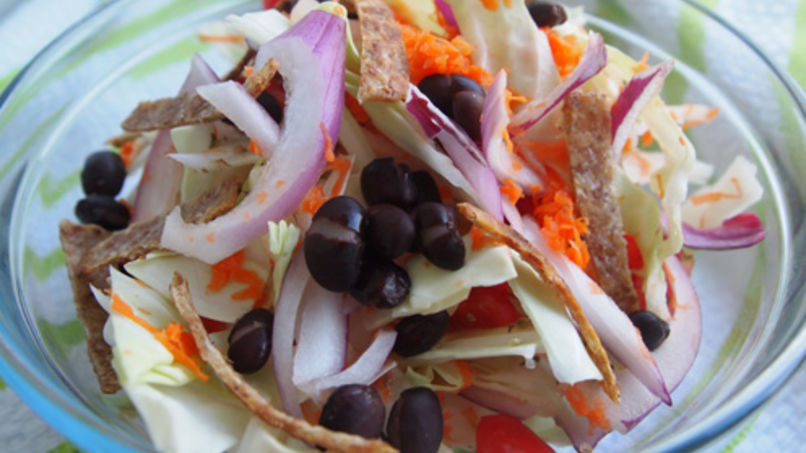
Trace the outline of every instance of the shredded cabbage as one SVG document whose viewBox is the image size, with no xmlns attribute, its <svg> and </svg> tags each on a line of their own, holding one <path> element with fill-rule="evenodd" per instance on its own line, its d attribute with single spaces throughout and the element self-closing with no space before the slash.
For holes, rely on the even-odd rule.
<svg viewBox="0 0 806 453">
<path fill-rule="evenodd" d="M 282 220 L 279 222 L 268 222 L 268 238 L 269 250 L 274 261 L 272 271 L 273 305 L 277 301 L 280 291 L 283 278 L 300 238 L 300 229 L 294 225 Z"/>
</svg>

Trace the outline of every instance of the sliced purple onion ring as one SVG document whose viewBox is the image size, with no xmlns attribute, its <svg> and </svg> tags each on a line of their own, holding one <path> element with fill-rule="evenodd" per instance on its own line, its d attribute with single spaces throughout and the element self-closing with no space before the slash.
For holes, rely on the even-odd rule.
<svg viewBox="0 0 806 453">
<path fill-rule="evenodd" d="M 177 208 L 167 216 L 161 242 L 163 247 L 211 264 L 218 262 L 249 244 L 267 231 L 267 222 L 283 219 L 295 210 L 306 194 L 317 181 L 324 167 L 326 145 L 338 136 L 344 102 L 345 18 L 318 9 L 309 14 L 285 33 L 261 46 L 256 57 L 256 65 L 264 64 L 271 57 L 278 61 L 284 80 L 287 97 L 284 121 L 277 147 L 254 187 L 241 203 L 225 215 L 205 224 L 189 224 L 183 221 Z"/>
<path fill-rule="evenodd" d="M 557 86 L 543 99 L 535 99 L 525 106 L 521 110 L 512 120 L 513 125 L 510 130 L 517 135 L 531 128 L 545 117 L 572 91 L 582 85 L 601 71 L 607 65 L 607 53 L 602 36 L 591 31 L 588 36 L 588 43 L 584 54 L 577 66 L 567 79 Z"/>
<path fill-rule="evenodd" d="M 428 137 L 437 140 L 442 146 L 455 165 L 475 190 L 476 194 L 484 209 L 498 220 L 502 220 L 502 202 L 498 184 L 495 175 L 488 165 L 477 146 L 470 137 L 432 103 L 416 86 L 411 85 L 408 98 L 406 102 L 406 108 L 418 122 Z"/>
<path fill-rule="evenodd" d="M 627 84 L 611 108 L 611 132 L 612 148 L 616 157 L 620 156 L 622 150 L 631 134 L 639 115 L 654 97 L 660 94 L 664 82 L 674 65 L 673 61 L 669 60 L 636 74 Z"/>
<path fill-rule="evenodd" d="M 507 101 L 506 97 L 507 77 L 506 71 L 501 70 L 496 76 L 488 91 L 484 102 L 481 126 L 483 151 L 486 159 L 499 181 L 510 179 L 523 188 L 528 189 L 532 186 L 542 186 L 543 182 L 540 177 L 536 174 L 515 154 L 507 146 L 503 135 L 506 133 L 510 120 L 507 110 Z"/>
<path fill-rule="evenodd" d="M 747 212 L 738 215 L 724 221 L 720 227 L 709 229 L 697 229 L 684 223 L 683 228 L 684 246 L 695 249 L 726 250 L 750 247 L 762 241 L 766 236 L 766 231 L 760 219 L 755 213 Z"/>
<path fill-rule="evenodd" d="M 169 154 L 175 153 L 169 130 L 165 129 L 158 132 L 149 152 L 141 180 L 136 191 L 131 222 L 135 223 L 148 220 L 171 210 L 177 203 L 180 194 L 183 169 L 179 163 L 169 158 Z M 179 95 L 193 92 L 199 86 L 218 82 L 219 78 L 202 57 L 194 54 L 189 72 L 179 91 Z"/>
<path fill-rule="evenodd" d="M 575 298 L 606 349 L 637 378 L 642 385 L 667 404 L 671 406 L 671 399 L 664 380 L 653 357 L 644 344 L 640 334 L 628 317 L 602 289 L 580 268 L 562 255 L 551 249 L 536 223 L 530 219 L 524 219 L 524 230 L 528 239 L 552 264 Z"/>
</svg>

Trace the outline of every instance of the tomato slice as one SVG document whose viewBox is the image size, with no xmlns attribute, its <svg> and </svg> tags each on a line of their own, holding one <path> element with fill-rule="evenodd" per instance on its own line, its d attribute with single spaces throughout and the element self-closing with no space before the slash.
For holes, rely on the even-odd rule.
<svg viewBox="0 0 806 453">
<path fill-rule="evenodd" d="M 200 317 L 203 325 L 208 333 L 214 333 L 226 330 L 230 324 L 228 323 L 204 317 Z"/>
<path fill-rule="evenodd" d="M 482 418 L 477 428 L 476 435 L 477 453 L 554 453 L 553 449 L 519 420 L 513 417 L 505 415 L 491 415 Z"/>
<path fill-rule="evenodd" d="M 476 287 L 472 289 L 467 299 L 459 304 L 451 319 L 451 330 L 480 329 L 485 329 L 508 326 L 516 322 L 522 315 L 511 302 L 514 297 L 507 283 L 494 286 L 488 287 Z"/>
</svg>

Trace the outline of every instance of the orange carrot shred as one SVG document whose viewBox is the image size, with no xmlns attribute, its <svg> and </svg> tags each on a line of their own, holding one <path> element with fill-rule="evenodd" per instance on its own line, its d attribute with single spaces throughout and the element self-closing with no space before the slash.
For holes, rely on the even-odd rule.
<svg viewBox="0 0 806 453">
<path fill-rule="evenodd" d="M 326 126 L 323 122 L 320 122 L 320 128 L 322 133 L 325 140 L 325 154 L 327 162 L 334 162 L 335 156 L 333 150 L 333 143 Z"/>
<path fill-rule="evenodd" d="M 253 154 L 257 155 L 258 156 L 262 156 L 262 154 L 260 148 L 258 144 L 255 140 L 251 139 L 250 140 L 249 147 L 249 151 Z"/>
<path fill-rule="evenodd" d="M 736 190 L 736 193 L 730 193 L 715 191 L 692 196 L 690 200 L 695 206 L 707 203 L 714 203 L 724 199 L 738 199 L 742 198 L 743 194 L 742 186 L 738 178 L 734 177 L 730 179 L 730 180 Z"/>
<path fill-rule="evenodd" d="M 512 180 L 508 178 L 504 178 L 503 181 L 504 185 L 500 187 L 500 191 L 502 195 L 506 196 L 508 200 L 512 205 L 516 204 L 519 199 L 523 197 L 523 191 L 517 183 Z"/>
<path fill-rule="evenodd" d="M 471 56 L 473 48 L 462 37 L 457 36 L 450 40 L 439 37 L 421 29 L 405 24 L 399 24 L 410 66 L 410 78 L 412 83 L 416 84 L 425 77 L 435 73 L 464 75 L 487 87 L 492 83 L 493 78 L 487 71 L 473 63 Z"/>
<path fill-rule="evenodd" d="M 247 75 L 245 76 L 249 77 L 253 74 L 254 70 L 254 67 L 250 66 L 245 66 L 244 69 L 244 75 Z"/>
<path fill-rule="evenodd" d="M 645 70 L 649 68 L 648 62 L 649 60 L 649 53 L 645 51 L 640 61 L 634 66 L 633 67 L 633 71 L 634 73 L 638 73 Z"/>
<path fill-rule="evenodd" d="M 610 431 L 610 422 L 606 415 L 603 403 L 601 401 L 591 404 L 586 400 L 582 390 L 575 385 L 564 385 L 562 390 L 569 404 L 576 413 L 588 419 L 593 425 L 606 431 Z"/>
<path fill-rule="evenodd" d="M 644 148 L 648 147 L 653 143 L 654 139 L 651 133 L 652 132 L 646 131 L 641 137 L 641 144 Z"/>
<path fill-rule="evenodd" d="M 533 214 L 539 224 L 543 233 L 552 249 L 564 254 L 583 269 L 587 267 L 590 260 L 588 248 L 582 237 L 589 232 L 587 218 L 574 216 L 574 202 L 565 190 L 557 188 L 556 184 L 550 184 L 550 188 L 541 194 L 533 194 L 533 201 L 534 206 Z"/>
<path fill-rule="evenodd" d="M 199 33 L 198 37 L 201 41 L 208 42 L 231 43 L 245 43 L 245 38 L 240 35 L 218 35 Z"/>
<path fill-rule="evenodd" d="M 462 360 L 456 360 L 455 362 L 459 370 L 461 376 L 463 380 L 462 389 L 469 387 L 473 384 L 474 376 L 474 371 L 466 361 Z"/>
<path fill-rule="evenodd" d="M 121 146 L 120 155 L 123 161 L 124 165 L 127 169 L 132 165 L 134 158 L 135 141 L 134 140 L 127 142 Z"/>
<path fill-rule="evenodd" d="M 584 53 L 584 48 L 574 35 L 561 36 L 551 28 L 545 27 L 541 29 L 546 33 L 555 63 L 561 76 L 565 77 L 575 69 Z"/>
</svg>

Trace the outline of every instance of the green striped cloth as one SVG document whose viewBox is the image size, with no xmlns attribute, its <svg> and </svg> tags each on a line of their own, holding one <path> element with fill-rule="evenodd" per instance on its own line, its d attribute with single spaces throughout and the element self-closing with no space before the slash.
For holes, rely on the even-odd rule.
<svg viewBox="0 0 806 453">
<path fill-rule="evenodd" d="M 802 87 L 806 87 L 806 0 L 780 0 L 773 2 L 753 0 L 702 0 L 703 4 L 716 11 L 755 41 L 779 67 L 787 69 Z M 63 30 L 98 4 L 100 0 L 70 0 L 70 9 L 55 0 L 30 0 L 23 2 L 0 0 L 0 58 L 0 88 L 5 87 L 36 52 Z M 806 419 L 806 371 L 800 370 L 778 395 L 757 412 L 712 443 L 706 450 L 729 452 L 794 451 L 800 448 L 805 436 L 801 433 L 802 420 Z M 680 50 L 693 57 L 694 68 L 703 69 L 709 46 L 707 25 L 692 9 L 679 8 L 677 0 L 590 0 L 588 10 L 601 17 L 624 24 L 643 14 L 663 14 L 669 18 L 669 33 L 674 35 Z M 74 446 L 40 420 L 0 380 L 0 443 L 3 452 L 52 452 L 65 453 L 78 451 Z M 64 264 L 64 254 L 58 250 L 42 255 L 28 249 L 25 257 L 37 278 L 46 279 L 54 269 Z M 51 332 L 69 346 L 83 342 L 83 331 L 77 320 L 61 324 L 40 323 L 39 330 Z M 76 174 L 57 181 L 42 181 L 47 187 L 43 194 L 43 203 L 55 203 L 65 188 L 77 184 Z M 153 68 L 175 60 L 176 55 L 187 55 L 194 44 L 182 42 L 176 52 L 161 53 Z M 172 7 L 183 8 L 182 2 L 167 3 L 160 16 L 170 15 Z M 54 8 L 58 8 L 59 14 L 53 14 Z"/>
</svg>

